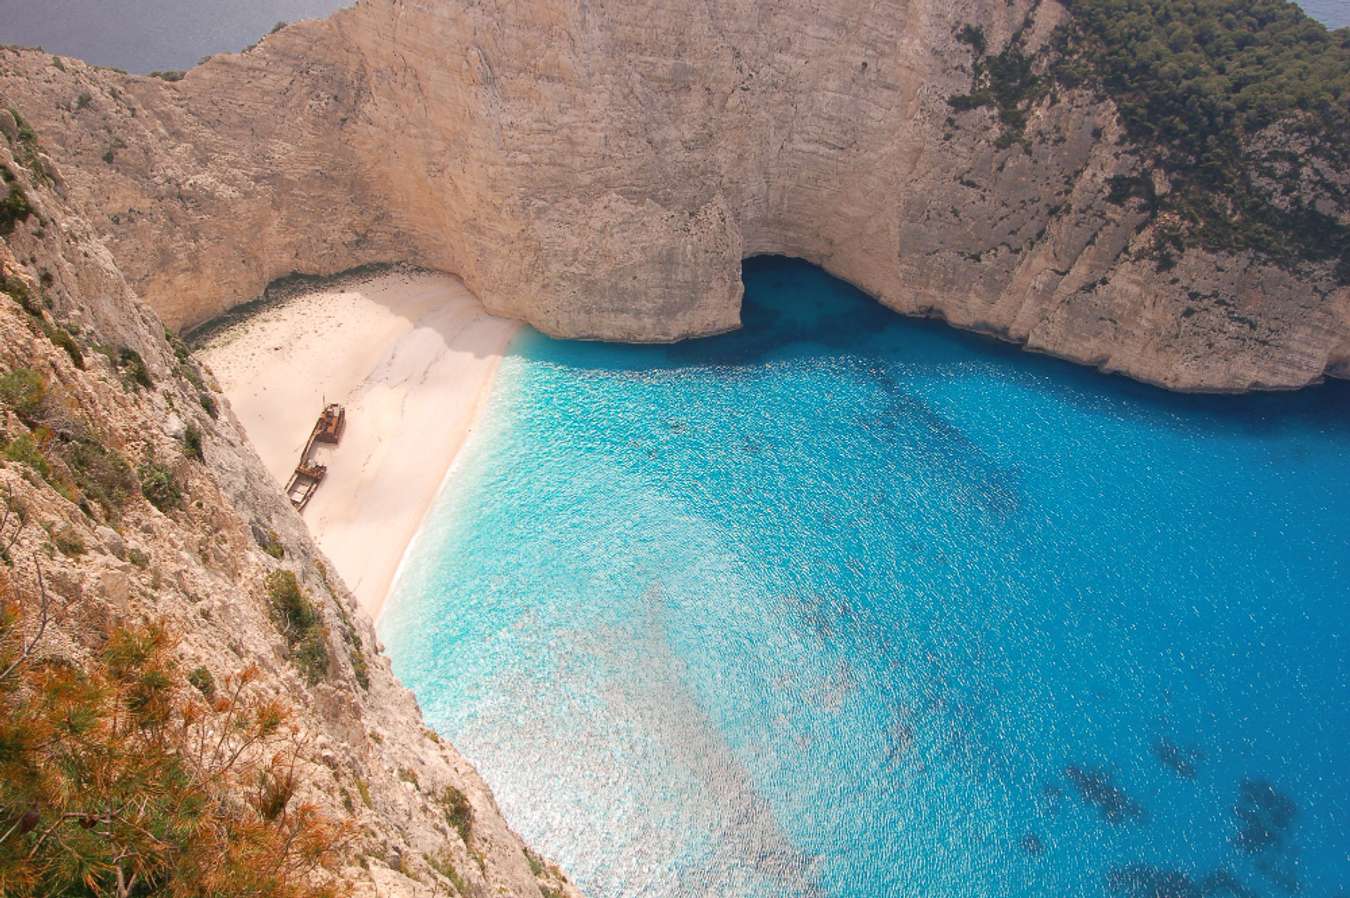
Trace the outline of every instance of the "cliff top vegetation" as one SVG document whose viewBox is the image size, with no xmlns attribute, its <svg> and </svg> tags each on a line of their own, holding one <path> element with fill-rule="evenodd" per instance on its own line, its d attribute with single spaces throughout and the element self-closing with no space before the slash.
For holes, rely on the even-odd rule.
<svg viewBox="0 0 1350 898">
<path fill-rule="evenodd" d="M 1253 250 L 1279 260 L 1337 260 L 1341 282 L 1350 277 L 1350 232 L 1344 222 L 1348 200 L 1343 173 L 1350 162 L 1350 29 L 1330 31 L 1285 0 L 1070 0 L 1072 20 L 1062 31 L 1053 75 L 1061 84 L 1093 86 L 1114 100 L 1130 138 L 1155 150 L 1155 162 L 1166 172 L 1171 188 L 1168 197 L 1157 197 L 1146 178 L 1128 191 L 1157 210 L 1174 212 L 1187 227 L 1170 238 L 1179 242 L 1189 237 L 1214 250 Z"/>
<path fill-rule="evenodd" d="M 1285 0 L 1068 0 L 1072 15 L 1043 56 L 1030 52 L 1024 42 L 1028 23 L 995 53 L 981 28 L 967 23 L 956 35 L 975 55 L 971 92 L 949 99 L 954 110 L 992 107 L 1000 122 L 999 148 L 1025 143 L 1029 110 L 1058 87 L 1090 89 L 1112 100 L 1131 141 L 1144 152 L 1145 162 L 1138 176 L 1114 178 L 1109 196 L 1115 203 L 1140 202 L 1156 223 L 1155 250 L 1160 267 L 1169 267 L 1189 242 L 1217 251 L 1252 251 L 1286 265 L 1308 260 L 1335 262 L 1342 283 L 1350 276 L 1350 201 L 1345 172 L 1350 163 L 1350 29 L 1331 32 Z M 1166 175 L 1155 180 L 1154 167 Z"/>
</svg>

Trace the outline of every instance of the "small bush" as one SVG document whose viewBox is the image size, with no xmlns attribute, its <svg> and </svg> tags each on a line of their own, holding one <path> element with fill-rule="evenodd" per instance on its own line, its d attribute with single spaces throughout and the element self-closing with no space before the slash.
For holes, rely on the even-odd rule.
<svg viewBox="0 0 1350 898">
<path fill-rule="evenodd" d="M 362 641 L 354 626 L 339 601 L 337 607 L 342 618 L 342 635 L 347 647 L 347 654 L 353 670 L 353 676 L 362 689 L 368 690 L 370 685 L 368 663 L 366 658 Z"/>
<path fill-rule="evenodd" d="M 321 626 L 308 632 L 302 640 L 294 647 L 292 660 L 310 684 L 316 684 L 328 674 L 329 656 L 325 633 Z"/>
<path fill-rule="evenodd" d="M 304 594 L 294 573 L 288 570 L 278 570 L 270 573 L 265 580 L 267 594 L 273 611 L 282 626 L 283 632 L 293 644 L 301 634 L 320 624 L 320 615 L 308 597 Z"/>
<path fill-rule="evenodd" d="M 467 847 L 472 833 L 473 822 L 471 806 L 465 794 L 453 785 L 447 785 L 441 797 L 441 803 L 446 821 L 460 836 Z"/>
<path fill-rule="evenodd" d="M 174 82 L 181 81 L 185 76 L 185 72 L 180 70 L 168 70 L 164 71 L 151 71 L 148 76 L 169 82 Z"/>
<path fill-rule="evenodd" d="M 127 554 L 127 560 L 137 567 L 144 569 L 149 566 L 149 558 L 145 552 L 136 548 L 129 548 Z"/>
<path fill-rule="evenodd" d="M 47 338 L 54 344 L 66 352 L 77 368 L 84 369 L 84 358 L 81 348 L 68 331 L 58 324 L 49 320 L 41 305 L 34 299 L 32 292 L 23 281 L 17 278 L 0 277 L 0 292 L 6 293 L 20 305 L 27 314 L 31 316 Z M 40 280 L 46 286 L 54 281 L 50 272 L 43 271 Z"/>
<path fill-rule="evenodd" d="M 294 573 L 288 570 L 278 570 L 270 573 L 265 580 L 265 587 L 274 620 L 290 647 L 292 660 L 311 684 L 326 676 L 329 662 L 326 632 L 319 611 L 302 589 Z"/>
<path fill-rule="evenodd" d="M 146 499 L 160 511 L 165 513 L 182 506 L 182 492 L 171 470 L 153 461 L 149 461 L 142 465 L 138 471 L 141 490 Z"/>
<path fill-rule="evenodd" d="M 3 446 L 3 455 L 7 460 L 26 465 L 31 468 L 46 481 L 51 482 L 52 478 L 52 469 L 42 449 L 30 434 L 21 434 Z"/>
<path fill-rule="evenodd" d="M 282 560 L 285 556 L 285 549 L 276 532 L 269 528 L 263 528 L 259 525 L 255 525 L 255 540 L 265 553 L 277 560 Z"/>
<path fill-rule="evenodd" d="M 174 352 L 175 356 L 180 363 L 187 363 L 190 357 L 190 349 L 178 334 L 166 327 L 164 331 L 165 338 Z"/>
<path fill-rule="evenodd" d="M 130 466 L 120 454 L 105 447 L 90 437 L 78 437 L 61 446 L 60 453 L 70 470 L 75 483 L 81 493 L 97 502 L 107 513 L 114 516 L 120 513 L 126 502 L 135 492 L 137 481 Z"/>
<path fill-rule="evenodd" d="M 0 400 L 28 425 L 33 426 L 43 419 L 47 388 L 45 380 L 37 371 L 29 368 L 19 368 L 0 376 Z"/>
<path fill-rule="evenodd" d="M 143 359 L 139 353 L 129 347 L 123 347 L 119 350 L 116 362 L 117 367 L 121 371 L 126 382 L 137 387 L 153 388 L 153 381 Z"/>
<path fill-rule="evenodd" d="M 203 392 L 199 394 L 199 402 L 210 418 L 217 420 L 219 412 L 214 399 L 207 393 Z"/>
<path fill-rule="evenodd" d="M 956 36 L 959 42 L 969 45 L 977 57 L 983 55 L 987 48 L 987 40 L 983 28 L 975 25 L 965 24 L 958 32 Z"/>
<path fill-rule="evenodd" d="M 178 369 L 179 374 L 185 378 L 189 383 L 199 391 L 205 391 L 207 388 L 204 380 L 201 374 L 194 364 L 190 362 L 179 364 Z"/>
<path fill-rule="evenodd" d="M 348 656 L 353 669 L 353 675 L 357 682 L 363 690 L 368 690 L 370 685 L 368 662 L 360 648 L 358 646 L 356 649 L 349 651 Z"/>
<path fill-rule="evenodd" d="M 44 318 L 41 325 L 44 334 L 53 344 L 65 351 L 77 369 L 84 370 L 85 364 L 82 351 L 78 344 L 68 331 L 56 324 L 49 322 Z"/>
<path fill-rule="evenodd" d="M 204 667 L 198 665 L 187 676 L 188 683 L 198 690 L 202 695 L 209 699 L 215 697 L 216 687 L 211 672 Z"/>
<path fill-rule="evenodd" d="M 87 92 L 82 92 L 78 97 L 76 103 L 76 110 L 82 110 L 88 108 L 92 105 L 92 95 Z"/>
<path fill-rule="evenodd" d="M 185 429 L 183 439 L 184 452 L 187 456 L 200 462 L 204 462 L 203 438 L 202 431 L 194 424 L 188 424 Z"/>
<path fill-rule="evenodd" d="M 25 282 L 18 278 L 0 275 L 0 291 L 10 296 L 26 313 L 35 317 L 42 317 L 42 310 L 34 300 L 30 291 Z M 5 171 L 1 167 L 0 172 Z"/>
<path fill-rule="evenodd" d="M 17 223 L 25 221 L 34 213 L 23 190 L 15 183 L 10 183 L 7 188 L 5 197 L 0 202 L 0 236 L 8 236 L 12 234 Z"/>
<path fill-rule="evenodd" d="M 436 872 L 451 882 L 457 895 L 466 896 L 473 894 L 472 889 L 459 873 L 454 864 L 453 860 L 447 851 L 442 850 L 435 855 L 424 855 L 427 864 Z"/>
</svg>

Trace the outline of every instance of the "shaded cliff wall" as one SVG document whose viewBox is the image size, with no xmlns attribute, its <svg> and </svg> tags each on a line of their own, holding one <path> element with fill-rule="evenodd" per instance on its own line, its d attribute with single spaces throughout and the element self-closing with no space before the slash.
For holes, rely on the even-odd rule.
<svg viewBox="0 0 1350 898">
<path fill-rule="evenodd" d="M 1043 351 L 1177 389 L 1233 390 L 1294 387 L 1350 370 L 1350 294 L 1324 266 L 1288 271 L 1247 256 L 1217 256 L 1192 248 L 1167 272 L 1142 250 L 1152 242 L 1143 210 L 1107 201 L 1107 178 L 1138 170 L 1111 105 L 1082 92 L 1056 91 L 1033 107 L 1023 140 L 1000 148 L 992 109 L 953 112 L 947 99 L 970 88 L 974 51 L 955 36 L 963 23 L 979 24 L 993 48 L 1017 34 L 1033 52 L 1067 13 L 1054 2 L 988 0 L 959 6 L 922 0 L 734 0 L 709 4 L 658 2 L 366 0 L 328 20 L 288 27 L 245 54 L 217 58 L 170 84 L 71 65 L 62 73 L 38 53 L 0 56 L 0 80 L 53 140 L 75 197 L 89 212 L 134 286 L 175 327 L 202 321 L 290 271 L 329 272 L 370 261 L 407 260 L 458 273 L 490 309 L 559 336 L 638 341 L 674 340 L 738 326 L 741 258 L 762 251 L 813 260 L 904 313 L 936 316 Z M 76 109 L 81 91 L 96 99 Z"/>
</svg>

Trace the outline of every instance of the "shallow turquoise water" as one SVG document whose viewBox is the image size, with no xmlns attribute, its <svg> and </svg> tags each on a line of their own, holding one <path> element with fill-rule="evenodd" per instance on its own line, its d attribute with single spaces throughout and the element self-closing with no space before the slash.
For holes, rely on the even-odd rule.
<svg viewBox="0 0 1350 898">
<path fill-rule="evenodd" d="M 1342 895 L 1350 880 L 1350 664 L 1350 384 L 1257 398 L 1179 397 L 893 314 L 804 262 L 762 258 L 746 263 L 745 331 L 673 347 L 619 347 L 522 337 L 505 363 L 484 423 L 410 553 L 380 628 L 399 674 L 415 691 L 429 719 L 480 767 L 513 826 L 595 896 L 1217 896 Z"/>
</svg>

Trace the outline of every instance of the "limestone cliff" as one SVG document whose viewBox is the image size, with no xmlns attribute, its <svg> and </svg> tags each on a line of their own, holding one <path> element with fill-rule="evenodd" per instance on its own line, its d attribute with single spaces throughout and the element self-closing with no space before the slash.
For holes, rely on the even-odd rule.
<svg viewBox="0 0 1350 898">
<path fill-rule="evenodd" d="M 575 895 L 559 872 L 528 852 L 503 820 L 488 789 L 465 760 L 425 726 L 412 695 L 395 679 L 374 632 L 260 462 L 210 380 L 127 284 L 99 236 L 62 198 L 66 182 L 39 140 L 26 131 L 0 143 L 0 198 L 7 201 L 0 223 L 0 515 L 0 595 L 35 595 L 33 559 L 40 560 L 58 614 L 42 650 L 79 656 L 105 638 L 109 621 L 151 619 L 165 622 L 180 637 L 183 666 L 201 665 L 217 682 L 253 663 L 262 671 L 257 686 L 294 707 L 303 736 L 308 797 L 357 828 L 341 874 L 357 895 Z M 264 583 L 276 571 L 291 571 L 318 610 L 320 650 L 301 660 L 278 623 Z M 456 826 L 444 805 L 448 794 L 465 795 L 469 809 Z M 15 393 L 16 373 L 28 378 L 29 395 Z"/>
<path fill-rule="evenodd" d="M 1138 212 L 1105 201 L 1107 178 L 1134 169 L 1110 104 L 1070 93 L 1033 111 L 1027 147 L 995 147 L 988 110 L 952 115 L 946 101 L 969 85 L 970 50 L 954 38 L 962 22 L 977 21 L 994 44 L 1008 40 L 1033 13 L 1028 43 L 1043 42 L 1064 11 L 1052 4 L 987 2 L 960 9 L 921 2 L 815 4 L 798 0 L 702 5 L 661 2 L 606 4 L 490 3 L 467 5 L 370 0 L 327 21 L 289 27 L 246 54 L 213 60 L 175 83 L 124 77 L 25 53 L 6 60 L 6 90 L 56 146 L 77 203 L 90 210 L 131 282 L 173 326 L 196 323 L 292 270 L 327 272 L 366 261 L 405 259 L 459 273 L 491 309 L 564 336 L 663 341 L 728 329 L 738 324 L 739 260 L 748 253 L 783 252 L 816 261 L 902 312 L 935 315 L 1045 351 L 1181 389 L 1294 387 L 1350 365 L 1350 294 L 1323 270 L 1292 273 L 1247 257 L 1217 257 L 1193 250 L 1166 276 L 1130 249 L 1147 241 Z"/>
<path fill-rule="evenodd" d="M 1189 250 L 1166 272 L 1145 256 L 1153 228 L 1138 207 L 1108 201 L 1108 179 L 1139 167 L 1111 103 L 1084 92 L 1057 91 L 1030 109 L 1024 141 L 1002 147 L 991 109 L 954 113 L 948 100 L 970 87 L 974 51 L 957 37 L 963 25 L 976 24 L 992 48 L 1016 37 L 1034 52 L 1068 13 L 1051 0 L 983 0 L 963 5 L 914 0 L 742 0 L 705 4 L 650 0 L 614 2 L 363 0 L 350 11 L 283 29 L 244 54 L 216 57 L 175 82 L 121 75 L 29 51 L 0 56 L 0 90 L 49 139 L 74 203 L 85 211 L 134 288 L 174 328 L 199 323 L 292 271 L 327 273 L 367 262 L 403 260 L 458 273 L 490 309 L 566 337 L 664 342 L 738 327 L 741 258 L 754 253 L 786 253 L 816 262 L 903 313 L 935 316 L 1046 352 L 1180 390 L 1291 388 L 1350 371 L 1350 293 L 1327 266 L 1280 267 L 1250 255 Z"/>
</svg>

